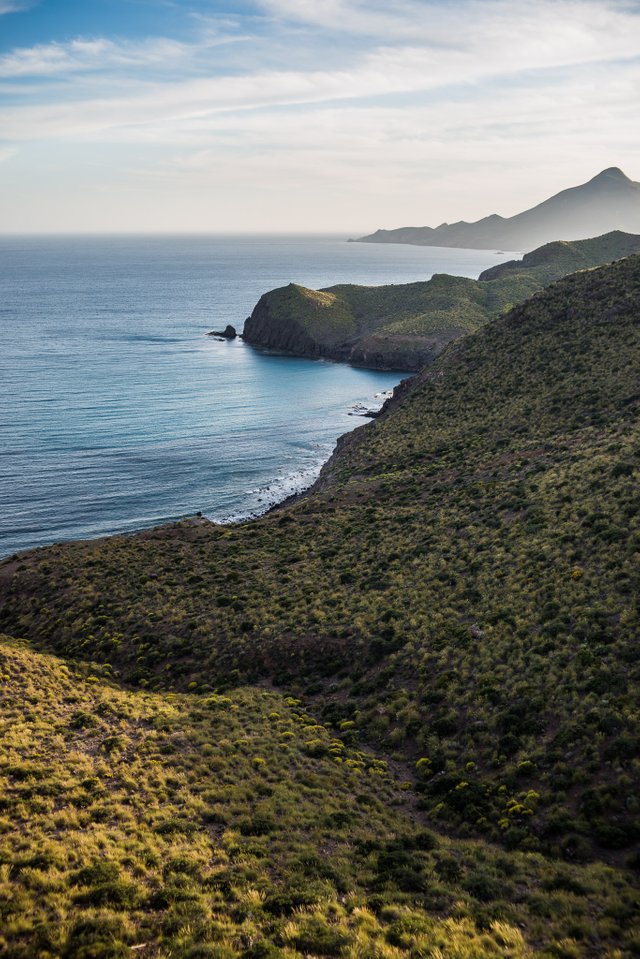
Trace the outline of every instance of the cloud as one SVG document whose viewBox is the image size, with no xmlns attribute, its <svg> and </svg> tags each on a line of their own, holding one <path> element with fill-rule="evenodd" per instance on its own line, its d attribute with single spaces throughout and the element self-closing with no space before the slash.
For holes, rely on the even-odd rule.
<svg viewBox="0 0 640 959">
<path fill-rule="evenodd" d="M 54 42 L 26 48 L 18 48 L 0 58 L 0 78 L 11 78 L 52 75 L 80 71 L 97 70 L 104 72 L 114 68 L 136 66 L 165 65 L 185 57 L 189 47 L 179 42 L 163 38 L 137 42 L 116 42 L 103 38 L 93 39 L 75 39 L 67 43 Z"/>
<path fill-rule="evenodd" d="M 395 5 L 391 14 L 379 4 L 354 0 L 261 0 L 261 5 L 278 21 L 290 19 L 343 32 L 350 30 L 373 35 L 378 42 L 361 44 L 359 49 L 346 52 L 338 73 L 349 73 L 365 56 L 388 62 L 390 89 L 397 89 L 398 54 L 412 58 L 421 69 L 424 90 L 450 82 L 471 82 L 487 76 L 637 56 L 637 38 L 640 27 L 640 7 L 617 4 L 612 5 L 594 0 L 539 0 L 534 9 L 497 0 L 468 0 L 446 5 L 406 0 Z M 156 68 L 165 75 L 179 64 L 187 72 L 212 77 L 222 68 L 209 56 L 214 47 L 253 39 L 245 33 L 238 33 L 238 20 L 199 18 L 200 33 L 194 42 L 182 42 L 160 37 L 135 42 L 98 38 L 78 38 L 66 43 L 55 42 L 12 50 L 0 58 L 0 77 L 7 79 L 94 72 L 115 78 L 126 69 Z M 246 77 L 259 75 L 265 48 L 278 43 L 278 26 L 270 37 L 256 38 L 252 57 L 239 56 L 228 72 Z M 290 73 L 293 81 L 304 72 L 314 79 L 333 53 L 329 42 L 312 40 L 304 51 L 308 69 Z"/>
<path fill-rule="evenodd" d="M 442 103 L 437 100 L 420 104 L 408 102 L 391 106 L 334 103 L 285 112 L 257 111 L 251 114 L 221 113 L 214 117 L 192 116 L 188 129 L 194 140 L 206 146 L 177 158 L 176 166 L 203 169 L 228 159 L 227 149 L 261 163 L 309 167 L 330 178 L 339 168 L 341 175 L 360 177 L 365 170 L 401 169 L 404 176 L 423 175 L 428 165 L 435 172 L 441 162 L 446 160 L 445 173 L 453 160 L 464 166 L 471 155 L 474 162 L 514 158 L 549 137 L 567 142 L 576 137 L 585 141 L 593 136 L 594 124 L 599 136 L 606 135 L 613 144 L 620 129 L 627 129 L 637 110 L 633 98 L 626 95 L 640 84 L 640 65 L 629 65 L 615 84 L 606 84 L 607 67 L 586 68 L 572 79 L 564 76 L 560 95 L 554 82 L 527 88 L 507 86 L 497 92 L 489 105 L 484 88 L 474 88 L 467 97 Z"/>
<path fill-rule="evenodd" d="M 24 0 L 24 2 L 20 2 L 20 0 L 0 0 L 0 15 L 8 14 L 16 12 L 20 12 L 31 8 L 34 4 L 34 2 L 28 2 L 28 0 Z"/>
<path fill-rule="evenodd" d="M 108 182 L 114 177 L 163 190 L 169 184 L 176 197 L 195 188 L 224 197 L 257 197 L 261 183 L 271 197 L 291 191 L 304 204 L 307 196 L 341 196 L 340 204 L 321 211 L 326 222 L 348 210 L 374 210 L 395 212 L 385 225 L 414 221 L 413 201 L 428 184 L 437 186 L 445 216 L 516 212 L 522 205 L 521 193 L 535 176 L 541 195 L 576 181 L 576 168 L 591 176 L 599 166 L 619 165 L 640 151 L 640 131 L 636 119 L 640 90 L 639 5 L 593 0 L 543 0 L 531 6 L 493 0 L 458 0 L 449 4 L 407 0 L 312 0 L 259 0 L 263 18 L 191 18 L 192 34 L 180 41 L 158 37 L 133 42 L 110 37 L 84 38 L 14 50 L 1 57 L 0 128 L 5 144 L 21 145 L 21 160 L 37 169 L 43 146 L 64 158 L 59 170 L 82 169 L 83 159 L 102 163 Z M 500 187 L 503 204 L 469 186 L 477 175 L 496 169 L 509 172 Z M 423 220 L 437 222 L 437 211 Z"/>
<path fill-rule="evenodd" d="M 373 2 L 362 3 L 357 0 L 259 0 L 258 6 L 268 15 L 277 20 L 308 24 L 335 32 L 348 32 L 388 39 L 415 35 L 415 27 L 425 24 L 425 18 L 430 12 L 431 4 L 396 0 L 391 11 L 388 2 L 384 4 Z"/>
<path fill-rule="evenodd" d="M 536 33 L 544 32 L 550 40 L 557 22 L 561 33 L 566 33 L 566 25 L 573 24 L 575 36 L 581 32 L 597 38 L 599 29 L 633 20 L 638 23 L 638 6 L 621 0 L 539 0 L 533 5 L 514 4 L 511 0 L 458 0 L 452 3 L 443 3 L 439 0 L 396 0 L 392 6 L 385 0 L 257 0 L 259 7 L 276 21 L 311 25 L 335 33 L 349 33 L 390 42 L 411 40 L 434 46 L 454 47 L 467 45 L 470 35 L 481 40 L 496 31 L 503 34 L 516 49 L 526 37 L 521 28 L 526 26 Z"/>
<path fill-rule="evenodd" d="M 20 76 L 96 71 L 94 84 L 83 80 L 52 92 L 49 103 L 42 95 L 33 102 L 7 106 L 0 110 L 0 128 L 8 140 L 119 137 L 136 141 L 152 139 L 169 142 L 203 136 L 219 115 L 308 107 L 324 103 L 361 103 L 365 109 L 372 101 L 406 97 L 436 97 L 441 104 L 474 97 L 474 86 L 483 86 L 482 100 L 499 94 L 501 80 L 518 90 L 549 82 L 557 87 L 561 103 L 564 99 L 558 72 L 606 63 L 613 64 L 608 74 L 600 78 L 606 89 L 624 70 L 624 63 L 637 57 L 637 17 L 599 6 L 601 16 L 578 22 L 565 15 L 572 4 L 558 4 L 553 22 L 502 8 L 504 15 L 488 24 L 473 24 L 460 31 L 457 48 L 410 45 L 382 45 L 349 57 L 340 67 L 272 70 L 246 69 L 213 75 L 211 56 L 205 56 L 208 68 L 205 75 L 189 76 L 190 70 L 180 70 L 189 78 L 155 83 L 146 68 L 158 64 L 192 64 L 193 51 L 185 44 L 164 40 L 119 44 L 103 39 L 55 44 L 17 51 L 0 59 L 0 76 L 15 79 Z M 143 67 L 142 81 L 125 96 L 118 95 L 127 68 Z M 512 43 L 517 21 L 518 44 Z M 107 91 L 98 97 L 96 89 Z"/>
</svg>

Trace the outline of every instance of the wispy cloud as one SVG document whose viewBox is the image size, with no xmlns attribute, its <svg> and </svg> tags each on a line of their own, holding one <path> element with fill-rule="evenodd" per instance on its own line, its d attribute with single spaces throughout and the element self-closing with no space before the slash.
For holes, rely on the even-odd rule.
<svg viewBox="0 0 640 959">
<path fill-rule="evenodd" d="M 115 68 L 164 64 L 184 58 L 188 49 L 184 44 L 168 39 L 152 39 L 141 43 L 117 42 L 102 38 L 94 39 L 76 39 L 66 43 L 51 43 L 16 49 L 0 58 L 0 78 L 11 78 L 52 75 L 79 71 L 98 70 L 103 73 Z"/>
<path fill-rule="evenodd" d="M 438 0 L 396 0 L 392 6 L 385 0 L 258 0 L 259 7 L 277 21 L 286 21 L 312 25 L 334 33 L 351 33 L 388 42 L 411 40 L 434 46 L 466 46 L 472 33 L 481 41 L 490 33 L 506 39 L 516 50 L 527 38 L 526 30 L 531 29 L 537 34 L 544 33 L 547 43 L 556 46 L 567 40 L 577 40 L 581 43 L 589 37 L 589 46 L 602 35 L 603 28 L 610 28 L 617 32 L 624 24 L 638 24 L 640 11 L 637 4 L 618 0 L 540 0 L 530 5 L 515 4 L 510 0 L 462 0 L 445 4 Z"/>
<path fill-rule="evenodd" d="M 20 2 L 20 0 L 0 0 L 0 15 L 24 11 L 35 5 L 36 0 L 24 0 L 24 2 Z"/>
<path fill-rule="evenodd" d="M 234 197 L 258 197 L 259 186 L 268 180 L 271 197 L 296 195 L 298 204 L 312 204 L 311 196 L 341 195 L 340 205 L 324 204 L 321 216 L 346 216 L 346 210 L 379 209 L 372 226 L 412 220 L 416 199 L 427 183 L 436 184 L 442 208 L 423 220 L 473 212 L 470 169 L 511 171 L 502 178 L 500 212 L 514 212 L 533 170 L 541 183 L 559 187 L 574 181 L 576 167 L 589 174 L 597 156 L 608 166 L 640 153 L 637 104 L 640 100 L 639 5 L 609 0 L 542 0 L 530 6 L 499 0 L 395 0 L 255 0 L 261 17 L 189 15 L 190 33 L 178 39 L 158 37 L 136 40 L 98 36 L 13 49 L 0 58 L 0 128 L 5 143 L 35 157 L 44 142 L 80 168 L 82 157 L 110 148 L 110 174 L 144 186 L 170 184 L 176 196 L 209 191 L 226 207 Z"/>
<path fill-rule="evenodd" d="M 7 139 L 110 136 L 120 134 L 135 139 L 173 140 L 182 133 L 187 138 L 194 130 L 203 131 L 220 114 L 317 105 L 322 103 L 361 101 L 365 107 L 376 99 L 431 93 L 442 89 L 445 100 L 471 97 L 475 85 L 504 79 L 512 86 L 519 75 L 523 88 L 545 82 L 539 74 L 549 74 L 551 84 L 558 84 L 553 71 L 606 62 L 633 60 L 637 55 L 636 31 L 640 18 L 619 12 L 601 33 L 597 17 L 587 26 L 556 14 L 551 31 L 546 21 L 530 22 L 526 11 L 519 16 L 519 44 L 513 45 L 514 15 L 510 14 L 509 29 L 501 22 L 468 26 L 459 32 L 457 48 L 425 47 L 418 44 L 382 46 L 350 58 L 341 68 L 296 70 L 247 70 L 154 83 L 148 73 L 137 90 L 124 96 L 95 95 L 95 86 L 65 86 L 51 101 L 8 106 L 0 111 L 0 125 Z M 100 88 L 109 90 L 109 76 L 120 77 L 123 69 L 192 61 L 193 53 L 188 45 L 159 39 L 139 44 L 118 44 L 103 39 L 35 47 L 0 58 L 0 75 L 6 78 L 98 70 Z M 609 9 L 601 8 L 605 17 L 613 16 Z M 603 78 L 606 88 L 613 75 Z"/>
<path fill-rule="evenodd" d="M 267 14 L 278 20 L 283 20 L 314 25 L 336 32 L 350 32 L 388 38 L 401 36 L 406 37 L 411 24 L 422 24 L 431 4 L 425 3 L 405 2 L 398 0 L 390 11 L 388 5 L 375 2 L 361 3 L 356 0 L 259 0 L 259 6 Z"/>
<path fill-rule="evenodd" d="M 640 29 L 640 8 L 626 4 L 610 4 L 596 0 L 540 0 L 533 9 L 499 0 L 475 0 L 449 5 L 420 2 L 399 2 L 389 14 L 379 4 L 361 3 L 356 0 L 261 0 L 261 5 L 279 20 L 294 20 L 322 26 L 337 32 L 351 30 L 375 35 L 378 42 L 349 53 L 349 59 L 338 72 L 345 74 L 369 53 L 369 59 L 388 60 L 388 69 L 396 72 L 401 58 L 410 57 L 420 69 L 425 90 L 453 81 L 474 82 L 478 77 L 638 56 L 637 36 Z M 251 40 L 250 34 L 239 31 L 240 21 L 196 16 L 201 31 L 194 41 L 188 42 L 159 37 L 136 42 L 103 38 L 78 38 L 66 43 L 54 42 L 14 50 L 0 57 L 0 78 L 59 75 L 64 73 L 100 71 L 108 78 L 127 68 L 162 66 L 167 70 L 179 63 L 203 75 L 217 75 L 217 64 L 203 55 L 216 46 Z M 308 75 L 314 78 L 328 51 L 322 43 L 307 47 Z M 260 52 L 251 61 L 240 57 L 232 72 L 246 77 L 260 75 Z M 393 72 L 389 78 L 392 89 L 396 87 Z"/>
</svg>

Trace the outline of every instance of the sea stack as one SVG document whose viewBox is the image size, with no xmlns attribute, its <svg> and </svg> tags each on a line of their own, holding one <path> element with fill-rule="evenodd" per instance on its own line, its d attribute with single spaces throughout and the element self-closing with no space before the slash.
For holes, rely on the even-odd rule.
<svg viewBox="0 0 640 959">
<path fill-rule="evenodd" d="M 206 335 L 232 340 L 236 338 L 237 334 L 236 329 L 232 325 L 228 324 L 223 331 L 211 331 Z"/>
</svg>

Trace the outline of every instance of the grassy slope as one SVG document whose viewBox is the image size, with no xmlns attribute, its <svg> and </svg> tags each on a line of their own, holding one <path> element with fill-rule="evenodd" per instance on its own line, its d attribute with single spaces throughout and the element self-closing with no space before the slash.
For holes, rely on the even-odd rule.
<svg viewBox="0 0 640 959">
<path fill-rule="evenodd" d="M 535 955 L 575 955 L 568 933 L 594 955 L 613 955 L 616 918 L 633 910 L 640 899 L 622 874 L 602 865 L 568 870 L 533 856 L 503 854 L 473 842 L 439 839 L 414 825 L 400 807 L 404 793 L 381 761 L 351 749 L 306 713 L 298 701 L 268 691 L 241 689 L 225 696 L 166 695 L 122 692 L 94 667 L 70 666 L 0 637 L 0 665 L 3 675 L 0 835 L 0 954 L 27 959 L 62 956 L 66 959 L 121 959 L 135 955 L 194 959 L 314 955 L 375 956 L 386 959 L 443 953 L 461 959 L 509 957 L 521 959 Z"/>
<path fill-rule="evenodd" d="M 417 798 L 431 826 L 504 843 L 508 848 L 552 853 L 573 864 L 593 856 L 638 862 L 638 665 L 634 644 L 638 631 L 638 524 L 640 296 L 640 256 L 566 279 L 452 348 L 382 418 L 346 437 L 313 496 L 252 523 L 226 528 L 187 523 L 132 536 L 44 549 L 7 561 L 0 569 L 1 617 L 5 630 L 72 657 L 102 659 L 126 680 L 157 689 L 191 687 L 199 693 L 267 677 L 305 697 L 312 711 L 354 743 L 360 733 L 385 755 L 415 762 Z M 630 914 L 621 892 L 619 914 L 610 918 L 611 937 L 629 924 Z M 590 947 L 577 945 L 559 956 L 588 954 Z M 553 905 L 538 906 L 546 923 L 552 921 Z"/>
<path fill-rule="evenodd" d="M 420 337 L 446 333 L 458 336 L 474 331 L 558 278 L 574 271 L 595 266 L 640 251 L 640 238 L 617 232 L 589 240 L 548 244 L 525 256 L 523 261 L 512 261 L 486 272 L 488 278 L 482 282 L 438 273 L 429 281 L 408 284 L 371 287 L 340 285 L 316 292 L 293 284 L 266 294 L 263 300 L 268 306 L 272 320 L 278 323 L 299 325 L 315 342 L 331 347 L 347 342 L 353 343 L 362 334 L 373 332 L 385 337 L 415 336 Z"/>
<path fill-rule="evenodd" d="M 487 280 L 532 270 L 540 280 L 545 285 L 569 273 L 584 269 L 589 269 L 639 252 L 639 236 L 618 231 L 613 231 L 601 236 L 580 241 L 558 241 L 552 242 L 524 255 L 522 260 L 503 263 L 485 271 L 480 275 L 480 279 Z"/>
<path fill-rule="evenodd" d="M 442 274 L 434 276 L 430 281 L 378 287 L 361 287 L 353 285 L 343 285 L 330 288 L 334 295 L 348 305 L 362 331 L 373 328 L 379 331 L 421 333 L 442 331 L 451 327 L 452 323 L 462 331 L 473 331 L 486 321 L 483 292 L 474 280 Z"/>
<path fill-rule="evenodd" d="M 541 288 L 542 283 L 535 277 L 516 275 L 482 284 L 467 278 L 440 274 L 427 281 L 403 285 L 372 287 L 341 285 L 317 291 L 292 284 L 264 295 L 261 302 L 267 305 L 272 323 L 287 329 L 296 325 L 315 342 L 330 348 L 356 342 L 361 335 L 372 332 L 394 336 L 401 334 L 424 336 L 452 331 L 459 336 L 478 329 L 492 317 Z"/>
</svg>

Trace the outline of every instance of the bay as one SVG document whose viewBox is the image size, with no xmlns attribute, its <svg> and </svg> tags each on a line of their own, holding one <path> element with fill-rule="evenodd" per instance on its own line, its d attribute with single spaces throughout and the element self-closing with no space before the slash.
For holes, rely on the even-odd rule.
<svg viewBox="0 0 640 959">
<path fill-rule="evenodd" d="M 340 236 L 209 236 L 11 237 L 0 238 L 0 556 L 41 545 L 144 528 L 200 511 L 216 521 L 232 521 L 254 515 L 292 492 L 309 485 L 332 450 L 338 436 L 363 422 L 351 414 L 355 404 L 376 405 L 403 375 L 361 370 L 338 364 L 261 354 L 239 341 L 220 343 L 204 334 L 230 323 L 240 329 L 262 292 L 292 281 L 315 288 L 348 281 L 370 285 L 416 281 L 440 271 L 472 276 L 507 257 L 493 252 L 346 243 Z"/>
</svg>

